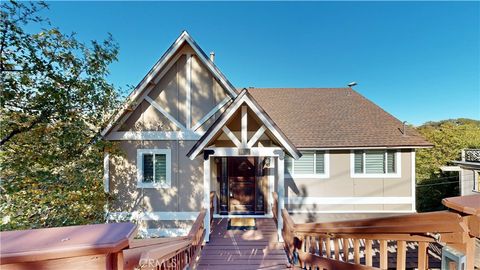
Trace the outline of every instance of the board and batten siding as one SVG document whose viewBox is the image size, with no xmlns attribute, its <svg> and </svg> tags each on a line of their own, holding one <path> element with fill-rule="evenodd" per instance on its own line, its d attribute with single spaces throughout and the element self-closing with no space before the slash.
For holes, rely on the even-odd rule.
<svg viewBox="0 0 480 270">
<path fill-rule="evenodd" d="M 365 177 L 359 178 L 352 177 L 351 154 L 351 150 L 329 150 L 329 178 L 300 178 L 286 174 L 285 179 L 285 197 L 286 208 L 296 217 L 300 220 L 305 221 L 307 217 L 334 220 L 342 219 L 342 215 L 351 218 L 361 218 L 374 217 L 380 214 L 413 212 L 415 207 L 414 185 L 412 162 L 414 158 L 413 149 L 399 149 L 400 163 L 400 177 L 370 178 Z"/>
<path fill-rule="evenodd" d="M 144 98 L 131 104 L 132 111 L 127 111 L 121 116 L 120 120 L 104 138 L 117 143 L 120 154 L 107 154 L 104 160 L 106 171 L 104 178 L 106 191 L 113 195 L 113 199 L 109 203 L 109 219 L 118 220 L 135 219 L 150 233 L 169 236 L 181 235 L 195 219 L 202 206 L 204 193 L 203 182 L 203 160 L 201 156 L 192 161 L 186 155 L 201 135 L 215 120 L 232 98 L 201 60 L 190 45 L 184 43 L 153 79 L 153 83 L 139 96 Z M 142 148 L 146 151 L 168 152 L 168 175 L 170 175 L 170 184 L 166 186 L 139 185 L 137 172 L 143 157 L 137 155 Z"/>
<path fill-rule="evenodd" d="M 116 198 L 110 204 L 110 211 L 115 212 L 131 212 L 135 211 L 154 212 L 183 212 L 200 211 L 202 204 L 203 192 L 203 161 L 201 156 L 192 161 L 185 156 L 196 141 L 121 141 L 118 146 L 124 151 L 122 155 L 111 156 L 110 177 L 110 192 Z M 171 157 L 171 186 L 168 188 L 142 188 L 137 186 L 137 149 L 170 149 Z"/>
</svg>

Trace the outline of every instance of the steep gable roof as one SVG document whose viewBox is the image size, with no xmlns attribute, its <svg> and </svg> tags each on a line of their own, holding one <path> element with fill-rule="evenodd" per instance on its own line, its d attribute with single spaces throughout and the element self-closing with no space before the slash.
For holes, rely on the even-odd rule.
<svg viewBox="0 0 480 270">
<path fill-rule="evenodd" d="M 101 135 L 104 136 L 113 128 L 122 115 L 124 115 L 129 108 L 129 105 L 137 100 L 162 69 L 173 57 L 181 48 L 184 43 L 189 44 L 202 62 L 219 82 L 227 91 L 232 98 L 236 97 L 238 93 L 234 86 L 230 82 L 193 39 L 187 31 L 183 31 L 180 35 L 156 63 L 137 86 L 129 95 L 126 102 L 116 114 L 112 118 L 106 127 L 102 130 Z"/>
<path fill-rule="evenodd" d="M 248 92 L 245 88 L 233 101 L 220 117 L 216 119 L 216 120 L 205 133 L 190 150 L 187 155 L 190 159 L 193 159 L 200 154 L 203 149 L 213 140 L 218 133 L 222 132 L 222 128 L 233 115 L 238 110 L 242 104 L 246 104 L 249 108 L 253 110 L 266 127 L 289 155 L 296 159 L 301 157 L 300 153 L 285 134 L 281 130 L 263 109 Z"/>
<path fill-rule="evenodd" d="M 403 123 L 366 98 L 350 88 L 250 88 L 248 91 L 294 144 L 299 148 L 338 148 L 361 147 L 429 147 L 433 145 L 427 141 L 412 128 L 407 127 L 405 136 L 402 132 Z"/>
</svg>

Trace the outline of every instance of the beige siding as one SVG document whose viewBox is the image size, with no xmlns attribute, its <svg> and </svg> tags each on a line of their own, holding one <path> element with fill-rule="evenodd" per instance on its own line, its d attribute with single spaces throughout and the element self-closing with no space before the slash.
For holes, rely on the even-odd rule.
<svg viewBox="0 0 480 270">
<path fill-rule="evenodd" d="M 209 112 L 219 103 L 227 97 L 226 91 L 224 91 L 214 77 L 198 58 L 199 57 L 192 57 L 192 87 L 191 91 L 192 95 L 191 97 L 192 107 L 192 126 L 196 123 L 204 116 Z M 208 89 L 208 91 L 204 90 Z"/>
<path fill-rule="evenodd" d="M 193 50 L 189 45 L 185 45 L 172 59 L 178 59 L 169 70 L 163 70 L 159 73 L 165 72 L 163 76 L 149 91 L 148 96 L 152 99 L 162 108 L 182 125 L 187 127 L 187 113 L 188 109 L 187 100 L 187 58 L 186 54 L 191 54 L 191 82 L 190 86 L 191 98 L 190 106 L 191 118 L 191 127 L 196 124 L 221 102 L 228 97 L 227 91 L 219 83 L 209 71 L 194 54 Z M 179 128 L 146 101 L 138 101 L 139 103 L 135 110 L 123 116 L 121 121 L 113 131 L 179 131 Z M 220 112 L 216 113 L 197 130 L 199 131 L 205 131 L 223 111 L 224 107 Z M 106 139 L 110 138 L 107 134 Z"/>
<path fill-rule="evenodd" d="M 120 155 L 111 153 L 110 158 L 109 186 L 113 199 L 109 205 L 109 212 L 158 212 L 167 214 L 177 212 L 196 212 L 201 210 L 203 199 L 203 159 L 199 157 L 193 161 L 186 157 L 187 152 L 191 149 L 196 141 L 169 140 L 165 141 L 118 141 Z M 201 62 L 189 45 L 185 44 L 172 58 L 171 62 L 166 65 L 169 69 L 164 68 L 157 74 L 164 74 L 156 84 L 148 87 L 145 94 L 182 125 L 187 127 L 187 113 L 189 108 L 187 100 L 189 86 L 191 95 L 190 110 L 192 127 L 213 110 L 217 105 L 228 97 L 227 92 Z M 137 149 L 171 149 L 171 188 L 137 188 Z M 112 131 L 180 131 L 180 128 L 171 121 L 146 100 L 140 100 L 131 104 L 132 111 L 128 111 Z M 163 220 L 153 221 L 140 221 L 142 228 L 154 228 L 159 229 L 182 228 L 193 221 L 173 221 Z M 201 126 L 197 131 L 205 131 L 224 110 L 224 106 Z M 187 55 L 191 55 L 190 61 L 191 65 L 190 76 L 192 82 L 188 85 L 188 70 Z M 112 138 L 107 134 L 106 139 Z"/>
<path fill-rule="evenodd" d="M 412 175 L 411 160 L 412 156 L 410 150 L 401 150 L 401 177 L 397 178 L 351 178 L 350 154 L 350 150 L 337 150 L 329 152 L 330 163 L 329 161 L 329 178 L 316 178 L 312 179 L 296 178 L 292 179 L 290 175 L 285 175 L 285 191 L 286 197 L 319 197 L 325 198 L 346 197 L 412 197 Z M 287 210 L 305 212 L 328 211 L 362 211 L 366 212 L 375 211 L 410 211 L 412 208 L 412 203 L 404 204 L 328 204 L 303 203 L 302 201 L 298 204 L 287 205 Z"/>
<path fill-rule="evenodd" d="M 118 143 L 124 154 L 115 156 L 111 159 L 110 179 L 111 192 L 115 198 L 110 207 L 110 211 L 117 212 L 145 211 L 148 212 L 183 212 L 198 211 L 201 209 L 203 192 L 203 159 L 200 157 L 192 161 L 186 157 L 186 154 L 193 145 L 194 141 L 124 141 Z M 137 188 L 136 164 L 137 156 L 137 149 L 171 149 L 171 188 L 163 188 L 159 189 L 151 188 Z"/>
<path fill-rule="evenodd" d="M 474 182 L 478 183 L 479 175 L 479 170 L 475 170 L 471 169 L 461 168 L 460 175 L 461 186 L 460 184 L 461 192 L 461 196 L 467 195 L 478 194 L 474 191 L 475 187 Z"/>
<path fill-rule="evenodd" d="M 204 195 L 203 178 L 203 160 L 201 155 L 192 161 L 185 157 L 196 141 L 165 140 L 163 141 L 118 141 L 121 154 L 111 154 L 109 179 L 110 189 L 113 199 L 109 204 L 110 212 L 196 212 L 201 209 Z M 194 51 L 186 44 L 172 59 L 178 59 L 175 63 L 171 63 L 171 69 L 161 71 L 164 75 L 151 89 L 147 95 L 183 126 L 194 125 L 227 97 L 227 93 L 194 53 Z M 412 197 L 412 181 L 411 154 L 409 149 L 401 152 L 401 178 L 352 178 L 350 174 L 350 151 L 344 150 L 330 151 L 329 177 L 322 179 L 305 179 L 285 177 L 285 194 L 286 198 L 303 197 L 333 198 L 338 197 Z M 293 216 L 299 222 L 310 220 L 321 220 L 376 216 L 385 214 L 371 213 L 342 214 L 328 213 L 319 214 L 316 212 L 343 212 L 408 211 L 412 208 L 411 204 L 332 204 L 299 203 L 287 205 L 287 209 L 299 212 Z M 137 188 L 137 149 L 171 149 L 171 188 Z M 178 127 L 146 101 L 139 101 L 137 108 L 126 115 L 114 131 L 180 131 Z M 148 228 L 183 228 L 193 221 L 179 221 L 157 220 L 141 222 Z M 248 138 L 249 140 L 261 125 L 257 116 L 249 109 L 248 114 Z M 228 128 L 240 138 L 240 109 L 227 123 Z M 263 146 L 278 145 L 273 136 L 267 131 L 254 146 Z M 215 146 L 235 147 L 223 133 L 213 139 Z M 211 160 L 211 190 L 218 190 L 216 166 Z M 198 131 L 205 131 L 224 110 L 224 108 L 212 116 Z M 187 104 L 188 88 L 191 94 L 191 123 L 187 123 Z M 188 76 L 188 58 L 186 54 L 193 55 L 190 59 L 191 71 Z M 275 190 L 279 178 L 275 174 Z M 191 83 L 186 82 L 191 75 Z"/>
<path fill-rule="evenodd" d="M 177 131 L 180 129 L 162 114 L 157 110 L 151 106 L 148 102 L 142 101 L 138 107 L 131 115 L 122 125 L 119 129 L 119 131 Z"/>
<path fill-rule="evenodd" d="M 182 55 L 178 60 L 153 89 L 148 96 L 154 100 L 166 111 L 176 119 L 183 125 L 185 126 L 186 122 L 185 121 L 185 94 L 186 82 L 185 73 L 186 57 Z"/>
</svg>

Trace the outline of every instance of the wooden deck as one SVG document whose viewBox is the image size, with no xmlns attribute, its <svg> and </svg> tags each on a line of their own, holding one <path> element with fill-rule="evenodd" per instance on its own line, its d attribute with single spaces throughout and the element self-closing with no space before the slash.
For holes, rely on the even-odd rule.
<svg viewBox="0 0 480 270">
<path fill-rule="evenodd" d="M 288 262 L 283 243 L 278 243 L 276 227 L 273 219 L 263 218 L 256 219 L 256 230 L 227 230 L 228 219 L 224 218 L 222 219 L 214 219 L 212 226 L 212 232 L 210 238 L 210 242 L 206 244 L 201 254 L 197 269 L 203 270 L 208 269 L 248 270 L 253 269 L 287 269 Z"/>
</svg>

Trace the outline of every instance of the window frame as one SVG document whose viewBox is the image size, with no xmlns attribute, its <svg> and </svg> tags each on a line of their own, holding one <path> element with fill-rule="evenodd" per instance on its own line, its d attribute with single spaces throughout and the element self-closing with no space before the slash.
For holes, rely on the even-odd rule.
<svg viewBox="0 0 480 270">
<path fill-rule="evenodd" d="M 478 170 L 473 170 L 473 187 L 472 191 L 476 193 L 480 193 L 480 171 Z"/>
<path fill-rule="evenodd" d="M 137 188 L 155 188 L 159 189 L 164 188 L 171 188 L 171 149 L 137 149 Z M 157 154 L 161 154 L 165 155 L 166 165 L 166 179 L 165 183 L 143 182 L 143 156 L 146 154 L 150 154 L 154 155 Z M 155 174 L 153 177 L 155 178 Z"/>
<path fill-rule="evenodd" d="M 350 153 L 350 170 L 351 178 L 401 178 L 401 173 L 402 169 L 401 164 L 401 151 L 398 149 L 352 149 Z M 366 173 L 366 151 L 384 151 L 385 165 L 384 163 L 385 169 L 385 173 Z M 363 173 L 355 173 L 355 151 L 363 151 L 362 159 L 363 167 Z M 387 154 L 389 150 L 395 151 L 395 173 L 388 173 L 388 167 Z"/>
<path fill-rule="evenodd" d="M 289 173 L 286 171 L 287 169 L 285 164 L 285 168 L 284 177 L 290 179 L 325 179 L 330 177 L 330 155 L 328 150 L 320 149 L 299 149 L 300 153 L 307 151 L 313 151 L 314 153 L 313 162 L 314 160 L 313 167 L 316 172 L 316 159 L 317 151 L 324 152 L 324 172 L 320 174 L 295 174 L 294 163 L 295 163 L 295 159 L 291 158 L 292 164 L 292 173 Z M 290 158 L 292 157 L 287 157 Z"/>
</svg>

